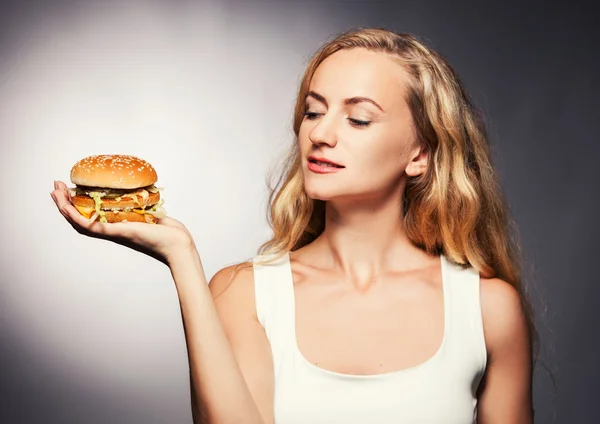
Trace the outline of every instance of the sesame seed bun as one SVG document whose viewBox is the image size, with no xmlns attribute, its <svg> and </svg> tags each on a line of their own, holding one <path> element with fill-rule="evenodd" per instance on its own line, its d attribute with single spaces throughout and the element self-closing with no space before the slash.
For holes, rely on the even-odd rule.
<svg viewBox="0 0 600 424">
<path fill-rule="evenodd" d="M 142 159 L 133 156 L 125 155 L 97 155 L 87 157 L 77 162 L 71 170 L 70 176 L 72 183 L 80 186 L 109 188 L 114 189 L 134 189 L 153 185 L 157 180 L 157 175 L 152 165 Z"/>
</svg>

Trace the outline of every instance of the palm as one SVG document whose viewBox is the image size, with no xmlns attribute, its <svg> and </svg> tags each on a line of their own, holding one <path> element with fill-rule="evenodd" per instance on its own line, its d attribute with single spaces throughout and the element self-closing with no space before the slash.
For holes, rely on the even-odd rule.
<svg viewBox="0 0 600 424">
<path fill-rule="evenodd" d="M 67 186 L 62 182 L 56 182 L 52 196 L 59 210 L 76 231 L 82 234 L 92 237 L 107 239 L 150 255 L 164 262 L 171 251 L 177 246 L 188 245 L 193 243 L 191 235 L 184 225 L 175 219 L 168 217 L 160 219 L 156 225 L 135 222 L 106 224 L 96 221 L 91 222 L 80 214 L 70 202 Z"/>
</svg>

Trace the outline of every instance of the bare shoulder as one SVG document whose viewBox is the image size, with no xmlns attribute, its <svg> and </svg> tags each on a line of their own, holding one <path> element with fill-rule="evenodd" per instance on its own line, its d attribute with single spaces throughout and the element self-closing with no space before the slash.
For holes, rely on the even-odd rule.
<svg viewBox="0 0 600 424">
<path fill-rule="evenodd" d="M 218 310 L 223 308 L 221 307 L 231 306 L 233 310 L 239 313 L 252 313 L 255 317 L 254 282 L 253 268 L 251 264 L 249 266 L 245 266 L 236 271 L 236 265 L 227 266 L 218 271 L 212 278 L 209 283 L 209 288 Z"/>
<path fill-rule="evenodd" d="M 480 292 L 482 315 L 486 342 L 488 353 L 492 355 L 515 343 L 529 343 L 527 319 L 522 304 L 521 294 L 513 285 L 499 278 L 488 278 L 480 277 Z"/>
<path fill-rule="evenodd" d="M 484 330 L 488 359 L 484 377 L 478 389 L 478 423 L 532 423 L 532 368 L 531 345 L 527 320 L 520 293 L 515 287 L 502 279 L 480 277 L 480 293 Z"/>
</svg>

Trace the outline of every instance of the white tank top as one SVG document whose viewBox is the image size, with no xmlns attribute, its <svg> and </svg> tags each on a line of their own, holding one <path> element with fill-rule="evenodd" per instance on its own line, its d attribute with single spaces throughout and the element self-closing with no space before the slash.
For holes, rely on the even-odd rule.
<svg viewBox="0 0 600 424">
<path fill-rule="evenodd" d="M 432 357 L 416 366 L 398 371 L 376 375 L 353 375 L 334 372 L 318 367 L 307 360 L 299 350 L 296 338 L 294 289 L 289 253 L 273 263 L 266 265 L 254 265 L 255 290 L 257 314 L 270 343 L 274 365 L 275 387 L 274 404 L 275 424 L 322 424 L 327 423 L 356 424 L 472 424 L 476 422 L 477 388 L 486 366 L 486 353 L 479 294 L 479 273 L 473 268 L 463 268 L 441 256 L 444 309 L 444 335 L 440 347 Z"/>
</svg>

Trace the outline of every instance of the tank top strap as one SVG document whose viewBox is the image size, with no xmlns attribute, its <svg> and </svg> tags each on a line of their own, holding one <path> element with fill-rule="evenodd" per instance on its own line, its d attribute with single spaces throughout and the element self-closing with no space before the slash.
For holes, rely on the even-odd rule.
<svg viewBox="0 0 600 424">
<path fill-rule="evenodd" d="M 482 371 L 486 368 L 487 354 L 485 343 L 480 297 L 480 278 L 479 273 L 474 267 L 465 267 L 444 257 L 446 296 L 450 313 L 448 326 L 449 336 L 447 348 L 466 360 L 477 364 Z"/>
<path fill-rule="evenodd" d="M 293 282 L 290 265 L 289 254 L 286 253 L 283 257 L 267 264 L 259 264 L 258 262 L 274 258 L 276 255 L 259 255 L 253 259 L 256 310 L 258 319 L 265 331 L 270 343 L 275 367 L 277 367 L 278 358 L 282 358 L 289 347 L 289 338 L 293 336 L 295 327 Z"/>
</svg>

